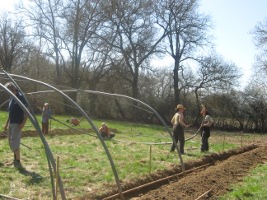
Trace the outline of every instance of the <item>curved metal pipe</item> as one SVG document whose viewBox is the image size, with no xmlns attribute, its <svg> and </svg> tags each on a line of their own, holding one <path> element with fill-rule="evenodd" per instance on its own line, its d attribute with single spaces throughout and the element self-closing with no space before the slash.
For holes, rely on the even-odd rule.
<svg viewBox="0 0 267 200">
<path fill-rule="evenodd" d="M 125 95 L 117 94 L 113 94 L 104 92 L 89 90 L 82 90 L 72 89 L 69 89 L 65 90 L 61 90 L 65 92 L 86 92 L 88 93 L 101 95 L 108 96 L 124 98 L 132 101 L 137 102 L 148 108 L 150 110 L 155 114 L 164 126 L 167 131 L 174 142 L 174 143 L 176 147 L 181 164 L 183 172 L 185 172 L 185 169 L 182 157 L 180 153 L 180 150 L 177 145 L 174 138 L 173 137 L 172 133 L 168 127 L 168 126 L 163 119 L 152 107 L 145 103 L 139 100 Z M 26 93 L 29 94 L 36 94 L 50 92 L 55 92 L 50 90 L 48 91 L 42 91 L 30 93 Z"/>
<path fill-rule="evenodd" d="M 35 123 L 34 124 L 35 128 L 36 127 L 37 132 L 39 135 L 44 145 L 49 168 L 50 176 L 51 181 L 53 198 L 56 199 L 56 194 L 54 182 L 54 176 L 56 169 L 55 158 L 54 160 L 53 155 L 43 135 L 35 115 L 30 115 L 32 116 Z M 14 80 L 8 73 L 3 70 L 4 72 L 13 83 L 18 91 L 22 94 L 28 105 L 28 106 L 30 109 L 29 113 L 33 113 L 34 114 L 33 110 L 30 105 L 30 103 L 26 97 L 23 92 L 18 85 Z M 62 181 L 60 175 L 59 177 L 59 186 L 62 199 L 66 199 Z M 54 168 L 54 174 L 52 170 L 51 163 Z"/>
<path fill-rule="evenodd" d="M 53 89 L 53 90 L 46 91 L 42 91 L 29 93 L 27 94 L 33 94 L 45 92 L 58 92 L 68 99 L 86 116 L 87 120 L 91 125 L 96 132 L 103 146 L 104 142 L 105 141 L 101 141 L 101 137 L 99 137 L 99 135 L 98 131 L 85 112 L 71 99 L 66 95 L 62 92 L 77 92 L 81 91 L 94 94 L 106 95 L 107 96 L 119 97 L 129 99 L 131 100 L 139 103 L 150 109 L 158 118 L 164 126 L 172 139 L 174 143 L 177 150 L 179 159 L 180 159 L 181 165 L 183 172 L 185 172 L 185 169 L 182 157 L 180 153 L 180 151 L 174 139 L 172 134 L 167 125 L 160 115 L 151 107 L 143 102 L 137 99 L 124 95 L 107 93 L 103 92 L 88 90 L 59 90 L 54 87 L 43 82 L 32 79 L 25 77 L 17 75 L 12 75 L 12 76 L 28 80 L 34 82 L 39 83 Z M 114 174 L 118 185 L 118 183 L 117 179 L 115 174 Z M 118 187 L 120 191 L 120 187 L 118 186 Z M 107 154 L 108 156 L 109 158 L 109 154 Z M 106 148 L 105 146 L 102 147 Z M 112 163 L 114 162 L 109 161 Z"/>
<path fill-rule="evenodd" d="M 42 135 L 41 130 L 38 123 L 36 121 L 32 114 L 30 112 L 18 98 L 7 88 L 2 84 L 0 82 L 0 86 L 14 99 L 23 110 L 25 112 L 26 112 L 29 117 L 29 118 L 36 129 L 38 134 L 39 134 L 44 145 L 45 147 L 47 157 L 48 155 L 51 156 L 52 154 L 46 141 Z M 54 191 L 53 193 L 53 197 L 55 197 L 54 195 Z M 61 199 L 65 199 L 67 198 L 63 198 Z M 50 161 L 49 158 L 48 161 Z M 52 180 L 52 177 L 51 178 Z"/>
<path fill-rule="evenodd" d="M 36 80 L 28 78 L 23 76 L 13 74 L 9 74 L 13 77 L 16 77 L 21 78 L 25 80 L 31 81 L 45 86 L 54 90 L 70 101 L 74 106 L 78 108 L 78 109 L 85 117 L 93 129 L 96 133 L 103 147 L 110 162 L 116 182 L 119 192 L 121 196 L 121 199 L 124 199 L 122 192 L 121 186 L 119 180 L 118 174 L 114 163 L 110 153 L 106 145 L 97 128 L 89 117 L 79 105 L 75 102 L 68 96 L 64 93 L 56 88 L 46 83 Z M 54 162 L 52 163 L 54 164 Z M 54 165 L 52 166 L 54 167 Z"/>
</svg>

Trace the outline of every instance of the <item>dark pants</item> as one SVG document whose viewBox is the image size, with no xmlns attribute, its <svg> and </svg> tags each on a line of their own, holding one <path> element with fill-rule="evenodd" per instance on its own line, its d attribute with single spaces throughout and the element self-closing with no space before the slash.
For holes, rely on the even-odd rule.
<svg viewBox="0 0 267 200">
<path fill-rule="evenodd" d="M 176 144 L 179 140 L 180 152 L 180 153 L 184 153 L 184 147 L 185 143 L 184 130 L 182 126 L 180 125 L 174 125 L 173 128 L 173 136 L 175 140 Z M 175 143 L 173 143 L 170 151 L 174 151 L 175 149 Z"/>
<path fill-rule="evenodd" d="M 208 151 L 209 149 L 209 145 L 208 140 L 210 136 L 210 128 L 208 127 L 204 127 L 201 132 L 201 136 L 202 136 L 201 140 L 202 144 L 201 145 L 201 149 L 199 149 L 203 152 L 204 151 Z"/>
<path fill-rule="evenodd" d="M 47 135 L 48 133 L 49 126 L 49 122 L 47 121 L 46 123 L 42 122 L 42 130 L 43 134 Z"/>
<path fill-rule="evenodd" d="M 110 132 L 109 137 L 107 133 L 103 132 L 101 132 L 101 135 L 103 139 L 105 139 L 109 138 L 110 139 L 114 137 L 116 135 L 112 133 L 111 134 Z"/>
</svg>

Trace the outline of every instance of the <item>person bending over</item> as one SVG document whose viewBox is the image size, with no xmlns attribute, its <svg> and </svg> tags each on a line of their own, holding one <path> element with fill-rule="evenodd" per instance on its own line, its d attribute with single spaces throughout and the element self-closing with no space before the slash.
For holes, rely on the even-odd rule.
<svg viewBox="0 0 267 200">
<path fill-rule="evenodd" d="M 109 128 L 106 123 L 103 122 L 100 128 L 99 127 L 99 131 L 103 139 L 110 139 L 114 137 L 116 135 L 112 133 L 111 133 Z"/>
</svg>

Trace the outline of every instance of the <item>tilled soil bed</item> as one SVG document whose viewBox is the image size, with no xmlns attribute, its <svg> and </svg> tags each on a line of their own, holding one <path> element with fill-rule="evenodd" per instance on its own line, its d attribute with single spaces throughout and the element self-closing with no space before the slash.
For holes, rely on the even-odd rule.
<svg viewBox="0 0 267 200">
<path fill-rule="evenodd" d="M 140 185 L 144 184 L 148 185 L 145 187 L 139 186 L 138 189 L 124 194 L 124 199 L 139 200 L 180 200 L 178 199 L 187 200 L 193 200 L 202 197 L 201 199 L 218 199 L 219 196 L 229 191 L 232 184 L 235 184 L 242 181 L 244 176 L 246 176 L 250 170 L 260 164 L 267 164 L 267 146 L 263 145 L 259 146 L 255 145 L 251 145 L 239 149 L 233 150 L 219 154 L 209 154 L 205 155 L 200 160 L 185 164 L 186 168 L 185 174 L 178 171 L 182 169 L 173 169 L 173 171 L 169 170 L 164 173 L 156 174 L 152 175 L 145 180 L 139 181 Z M 107 197 L 85 197 L 81 199 L 120 199 L 120 197 L 115 195 Z M 210 163 L 211 165 L 201 169 L 198 169 L 199 166 Z M 182 176 L 173 176 L 174 173 L 183 174 Z M 156 184 L 147 184 L 148 180 L 153 182 Z M 137 182 L 132 184 L 132 186 L 137 187 Z M 165 180 L 158 182 L 156 178 Z M 124 184 L 124 192 L 128 186 Z M 165 177 L 171 177 L 169 178 L 163 178 Z M 132 189 L 128 188 L 129 191 Z"/>
<path fill-rule="evenodd" d="M 216 154 L 211 154 L 207 153 L 200 159 L 185 163 L 185 172 L 183 172 L 180 165 L 174 165 L 173 168 L 158 172 L 136 180 L 128 182 L 122 182 L 121 185 L 124 199 L 131 200 L 185 200 L 208 199 L 216 199 L 223 194 L 227 193 L 230 189 L 232 185 L 242 181 L 244 177 L 248 174 L 250 170 L 261 164 L 267 164 L 267 144 L 261 141 L 261 144 L 244 146 L 244 147 Z M 106 199 L 104 200 L 118 199 L 122 199 L 118 193 L 118 188 L 115 186 L 105 185 L 105 194 L 100 195 L 100 194 L 91 193 L 81 198 L 77 198 L 77 200 Z M 65 131 L 55 130 L 48 135 L 64 135 Z M 36 136 L 36 132 L 27 132 L 24 136 Z M 6 134 L 2 132 L 0 139 L 6 138 Z M 75 134 L 75 132 L 68 131 L 68 134 Z"/>
</svg>

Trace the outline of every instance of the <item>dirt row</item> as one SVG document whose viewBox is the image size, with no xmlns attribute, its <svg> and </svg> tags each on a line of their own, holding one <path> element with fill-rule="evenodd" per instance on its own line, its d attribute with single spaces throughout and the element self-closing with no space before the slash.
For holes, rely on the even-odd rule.
<svg viewBox="0 0 267 200">
<path fill-rule="evenodd" d="M 256 145 L 251 145 L 221 153 L 215 154 L 204 154 L 201 159 L 196 160 L 185 163 L 186 173 L 182 173 L 181 165 L 174 165 L 171 169 L 167 169 L 130 182 L 121 183 L 124 198 L 131 200 L 167 200 L 171 199 L 178 200 L 182 199 L 187 200 L 197 199 L 202 196 L 202 199 L 218 199 L 218 196 L 224 194 L 230 190 L 232 184 L 237 184 L 238 182 L 242 182 L 244 176 L 248 174 L 250 170 L 261 164 L 267 164 L 267 143 L 263 143 Z M 115 185 L 107 191 L 105 195 L 91 194 L 78 199 L 88 200 L 93 199 L 120 199 L 120 196 L 117 194 L 118 190 Z M 48 135 L 63 135 L 67 132 L 63 130 L 55 130 Z M 36 136 L 36 131 L 31 132 L 24 132 L 24 136 Z M 200 170 L 192 170 L 207 164 L 210 165 Z M 73 130 L 74 131 L 68 131 L 68 134 L 77 134 L 77 132 Z M 6 134 L 2 133 L 0 138 L 6 138 Z M 173 176 L 176 174 L 181 174 L 178 176 Z M 132 189 L 134 188 L 139 188 L 136 190 Z"/>
<path fill-rule="evenodd" d="M 159 172 L 134 182 L 122 184 L 124 198 L 131 200 L 167 200 L 171 199 L 178 200 L 189 200 L 201 198 L 199 199 L 216 199 L 223 194 L 227 193 L 230 189 L 232 184 L 237 184 L 238 182 L 242 182 L 243 178 L 248 174 L 250 170 L 260 164 L 267 164 L 267 145 L 252 145 L 232 150 L 218 154 L 206 154 L 201 159 L 191 162 L 185 163 L 186 171 L 191 173 L 182 173 L 181 166 L 175 166 L 171 169 Z M 120 197 L 117 193 L 114 187 L 114 191 L 105 196 L 86 196 L 79 199 L 102 199 L 106 200 L 113 199 L 120 199 Z M 200 170 L 198 167 L 209 164 L 209 166 Z M 179 174 L 181 176 L 172 176 L 175 174 Z M 153 182 L 156 184 L 149 184 L 149 182 Z M 138 188 L 136 191 L 131 188 Z M 157 181 L 161 179 L 164 181 Z"/>
<path fill-rule="evenodd" d="M 184 177 L 171 182 L 169 184 L 163 185 L 157 188 L 146 193 L 140 194 L 136 194 L 136 197 L 130 199 L 135 200 L 139 199 L 145 200 L 152 199 L 156 200 L 171 199 L 178 199 L 189 200 L 196 199 L 202 195 L 202 199 L 218 199 L 218 195 L 219 196 L 226 193 L 230 190 L 230 186 L 237 183 L 241 181 L 242 182 L 244 175 L 245 177 L 250 170 L 260 164 L 267 164 L 267 146 L 260 146 L 248 151 L 241 152 L 246 149 L 242 149 L 239 151 L 233 151 L 229 152 L 232 154 L 229 158 L 222 160 L 218 160 L 211 166 L 202 171 L 197 171 L 189 174 Z M 212 155 L 207 155 L 202 159 L 213 160 Z M 246 147 L 249 149 L 252 147 Z"/>
</svg>

